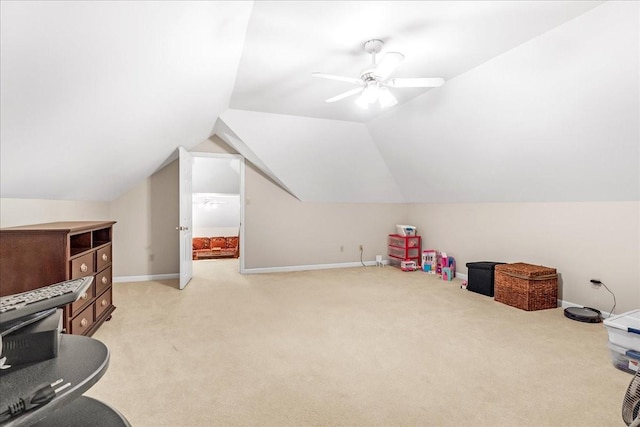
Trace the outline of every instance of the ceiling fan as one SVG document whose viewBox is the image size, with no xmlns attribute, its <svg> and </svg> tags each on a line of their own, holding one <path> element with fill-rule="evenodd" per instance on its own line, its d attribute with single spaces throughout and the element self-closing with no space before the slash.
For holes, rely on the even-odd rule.
<svg viewBox="0 0 640 427">
<path fill-rule="evenodd" d="M 371 65 L 361 73 L 360 78 L 354 78 L 316 72 L 311 75 L 315 77 L 343 81 L 358 85 L 358 87 L 328 99 L 324 102 L 332 103 L 356 94 L 361 94 L 356 100 L 356 104 L 365 109 L 377 101 L 382 108 L 397 105 L 397 100 L 389 90 L 389 88 L 415 88 L 438 87 L 444 84 L 444 79 L 440 77 L 426 78 L 388 78 L 404 59 L 404 55 L 398 52 L 387 52 L 379 63 L 376 63 L 376 54 L 380 53 L 384 42 L 375 38 L 364 43 L 364 50 L 373 57 Z"/>
</svg>

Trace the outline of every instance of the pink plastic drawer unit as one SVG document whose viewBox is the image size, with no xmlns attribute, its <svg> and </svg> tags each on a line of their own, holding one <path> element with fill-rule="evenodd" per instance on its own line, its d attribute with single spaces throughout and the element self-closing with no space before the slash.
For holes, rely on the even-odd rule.
<svg viewBox="0 0 640 427">
<path fill-rule="evenodd" d="M 390 234 L 388 237 L 388 254 L 390 261 L 397 260 L 399 265 L 401 261 L 414 261 L 418 269 L 421 268 L 421 236 L 403 236 L 396 234 Z M 392 263 L 392 265 L 396 265 L 396 263 Z"/>
<path fill-rule="evenodd" d="M 637 351 L 640 351 L 640 308 L 632 311 L 626 312 L 609 318 L 603 321 L 604 325 L 607 329 L 610 342 L 620 347 Z"/>
<path fill-rule="evenodd" d="M 420 236 L 409 236 L 389 235 L 389 245 L 395 247 L 404 248 L 408 247 L 411 248 L 416 247 L 416 248 L 420 246 Z"/>
<path fill-rule="evenodd" d="M 398 248 L 390 246 L 389 249 L 389 255 L 404 259 L 415 258 L 419 257 L 419 253 L 420 253 L 418 248 L 412 248 L 406 249 Z"/>
</svg>

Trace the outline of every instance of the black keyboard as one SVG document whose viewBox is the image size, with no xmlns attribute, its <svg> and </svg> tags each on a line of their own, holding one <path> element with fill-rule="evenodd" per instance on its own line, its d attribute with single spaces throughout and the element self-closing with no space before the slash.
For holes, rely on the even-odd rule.
<svg viewBox="0 0 640 427">
<path fill-rule="evenodd" d="M 0 298 L 0 325 L 44 310 L 66 305 L 79 299 L 87 290 L 93 281 L 93 276 L 90 276 L 82 278 L 69 280 L 43 287 L 27 292 L 1 297 Z"/>
</svg>

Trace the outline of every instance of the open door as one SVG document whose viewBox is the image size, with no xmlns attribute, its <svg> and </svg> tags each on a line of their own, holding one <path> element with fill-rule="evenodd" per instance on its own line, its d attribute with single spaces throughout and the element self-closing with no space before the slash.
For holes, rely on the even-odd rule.
<svg viewBox="0 0 640 427">
<path fill-rule="evenodd" d="M 180 183 L 179 194 L 179 213 L 180 223 L 177 228 L 180 234 L 180 281 L 179 285 L 180 289 L 184 289 L 192 277 L 192 176 L 193 156 L 185 149 L 179 146 L 179 179 Z"/>
</svg>

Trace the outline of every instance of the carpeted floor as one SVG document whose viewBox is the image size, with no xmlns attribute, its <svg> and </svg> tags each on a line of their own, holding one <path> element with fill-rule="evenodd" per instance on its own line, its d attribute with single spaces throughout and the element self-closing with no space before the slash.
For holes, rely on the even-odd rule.
<svg viewBox="0 0 640 427">
<path fill-rule="evenodd" d="M 121 411 L 134 426 L 459 426 L 622 426 L 621 403 L 632 376 L 613 367 L 607 346 L 607 332 L 602 324 L 586 324 L 565 319 L 561 309 L 526 312 L 496 302 L 491 298 L 460 289 L 460 281 L 445 282 L 423 272 L 406 273 L 392 267 L 370 267 L 239 276 L 237 260 L 211 260 L 194 262 L 194 278 L 184 291 L 177 290 L 177 281 L 114 284 L 115 315 L 93 335 L 108 345 L 112 358 L 106 375 L 86 394 L 100 399 Z"/>
</svg>

